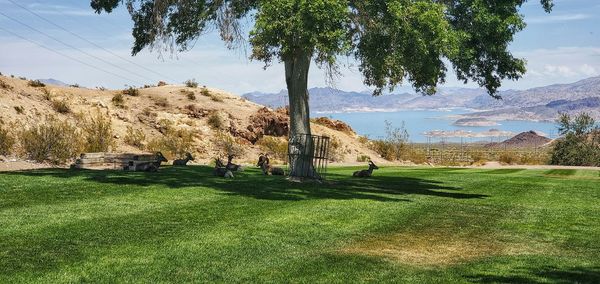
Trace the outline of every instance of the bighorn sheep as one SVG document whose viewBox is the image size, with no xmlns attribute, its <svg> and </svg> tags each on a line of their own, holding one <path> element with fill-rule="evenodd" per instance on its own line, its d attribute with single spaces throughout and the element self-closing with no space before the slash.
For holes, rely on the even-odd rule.
<svg viewBox="0 0 600 284">
<path fill-rule="evenodd" d="M 157 160 L 152 162 L 142 163 L 135 165 L 135 171 L 141 171 L 154 172 L 158 171 L 159 168 L 162 162 L 168 162 L 168 161 L 161 152 L 158 152 L 154 155 L 156 155 Z"/>
<path fill-rule="evenodd" d="M 369 169 L 367 170 L 362 170 L 354 172 L 353 175 L 355 177 L 371 177 L 373 172 L 373 170 L 380 169 L 371 161 L 369 161 Z"/>
<path fill-rule="evenodd" d="M 218 157 L 215 161 L 215 167 L 213 172 L 214 176 L 216 176 L 228 178 L 232 178 L 234 177 L 232 172 L 225 167 L 222 162 Z"/>
<path fill-rule="evenodd" d="M 270 165 L 270 159 L 268 158 L 268 154 L 264 154 L 266 155 L 259 157 L 259 163 L 264 175 L 270 175 L 268 174 L 275 175 L 285 175 L 285 171 L 281 168 L 277 167 L 274 167 Z M 261 157 L 263 158 L 262 163 L 261 162 Z"/>
<path fill-rule="evenodd" d="M 173 165 L 176 166 L 186 166 L 189 161 L 193 161 L 194 159 L 194 157 L 189 152 L 185 154 L 185 158 L 183 159 L 177 159 L 173 161 Z"/>
<path fill-rule="evenodd" d="M 233 172 L 239 171 L 240 172 L 244 171 L 243 170 L 243 168 L 241 165 L 233 164 L 232 161 L 235 156 L 233 155 L 228 155 L 228 161 L 226 167 L 225 165 L 226 169 L 227 169 Z"/>
</svg>

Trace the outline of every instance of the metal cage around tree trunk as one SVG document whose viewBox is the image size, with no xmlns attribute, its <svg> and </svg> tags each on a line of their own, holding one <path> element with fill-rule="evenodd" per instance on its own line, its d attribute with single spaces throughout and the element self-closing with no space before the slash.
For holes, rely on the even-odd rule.
<svg viewBox="0 0 600 284">
<path fill-rule="evenodd" d="M 329 156 L 329 152 L 330 138 L 326 136 L 322 136 L 303 134 L 300 134 L 290 137 L 288 145 L 288 155 L 289 175 L 292 177 L 318 179 L 322 180 L 326 179 Z"/>
</svg>

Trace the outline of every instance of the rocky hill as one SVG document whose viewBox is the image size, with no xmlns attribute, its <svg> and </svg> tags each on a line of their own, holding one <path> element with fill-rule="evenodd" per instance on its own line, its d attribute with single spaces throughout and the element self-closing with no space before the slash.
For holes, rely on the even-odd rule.
<svg viewBox="0 0 600 284">
<path fill-rule="evenodd" d="M 553 140 L 546 137 L 540 135 L 534 131 L 528 131 L 518 134 L 511 138 L 506 140 L 499 143 L 490 143 L 484 146 L 495 148 L 522 148 L 539 147 L 547 145 Z"/>
<path fill-rule="evenodd" d="M 0 76 L 0 120 L 6 125 L 15 125 L 15 132 L 25 127 L 43 122 L 49 115 L 75 123 L 79 117 L 92 115 L 96 110 L 109 115 L 116 141 L 115 152 L 142 152 L 144 147 L 133 146 L 124 139 L 132 129 L 141 131 L 146 138 L 145 144 L 155 137 L 166 137 L 164 125 L 185 130 L 193 136 L 192 151 L 198 158 L 196 162 L 203 163 L 224 152 L 221 139 L 224 133 L 245 150 L 241 161 L 252 162 L 264 148 L 257 143 L 264 137 L 273 137 L 283 142 L 287 136 L 287 115 L 284 110 L 276 111 L 224 91 L 212 88 L 192 88 L 181 85 L 165 85 L 140 89 L 135 92 L 118 90 L 91 89 L 50 85 L 33 87 L 29 80 Z M 332 137 L 339 145 L 337 158 L 339 162 L 355 162 L 358 155 L 368 155 L 375 158 L 377 155 L 358 141 L 358 136 L 352 131 L 332 129 L 322 122 L 311 125 L 314 133 Z M 66 111 L 57 109 L 57 104 L 65 104 Z M 215 126 L 215 119 L 220 122 Z"/>
</svg>

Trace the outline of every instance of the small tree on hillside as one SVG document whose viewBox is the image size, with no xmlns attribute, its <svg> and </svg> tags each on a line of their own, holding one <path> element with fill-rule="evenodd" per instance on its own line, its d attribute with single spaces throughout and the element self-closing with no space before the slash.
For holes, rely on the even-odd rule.
<svg viewBox="0 0 600 284">
<path fill-rule="evenodd" d="M 97 12 L 111 12 L 121 4 L 125 4 L 134 22 L 133 33 L 135 40 L 132 51 L 134 55 L 147 47 L 184 51 L 191 47 L 197 38 L 212 28 L 217 28 L 228 47 L 233 48 L 243 41 L 241 20 L 251 18 L 254 25 L 248 38 L 252 46 L 251 58 L 262 61 L 268 66 L 275 61 L 284 63 L 290 110 L 290 137 L 311 133 L 307 87 L 309 68 L 313 60 L 333 77 L 338 71 L 337 58 L 341 55 L 351 55 L 355 57 L 364 76 L 364 84 L 375 87 L 373 95 L 379 95 L 387 88 L 392 89 L 406 80 L 418 91 L 430 95 L 435 93 L 437 84 L 444 84 L 449 62 L 460 80 L 474 80 L 494 97 L 503 79 L 518 79 L 525 73 L 525 62 L 513 56 L 507 49 L 515 34 L 526 26 L 519 9 L 527 0 L 336 0 L 102 0 L 91 0 L 91 6 Z M 313 167 L 310 158 L 302 156 L 294 161 L 293 169 L 304 169 Z M 552 0 L 540 0 L 547 13 L 552 9 Z M 309 138 L 303 145 L 297 145 L 307 152 L 312 148 Z M 301 174 L 291 171 L 292 177 Z"/>
<path fill-rule="evenodd" d="M 558 120 L 559 127 L 559 131 L 562 137 L 557 140 L 552 152 L 551 164 L 560 165 L 587 166 L 600 166 L 600 128 L 592 117 L 586 113 L 582 113 L 573 118 L 567 114 L 561 114 Z"/>
</svg>

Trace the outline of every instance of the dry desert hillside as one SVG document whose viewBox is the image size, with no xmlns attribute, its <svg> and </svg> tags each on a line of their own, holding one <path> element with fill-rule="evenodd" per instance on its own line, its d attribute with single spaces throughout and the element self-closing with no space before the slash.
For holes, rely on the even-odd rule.
<svg viewBox="0 0 600 284">
<path fill-rule="evenodd" d="M 44 121 L 50 116 L 63 120 L 71 121 L 75 124 L 78 119 L 100 113 L 110 118 L 115 143 L 112 152 L 140 152 L 156 150 L 157 146 L 147 147 L 155 140 L 170 135 L 166 128 L 180 130 L 191 135 L 192 141 L 187 147 L 196 157 L 196 163 L 206 163 L 217 156 L 224 156 L 231 142 L 241 149 L 242 155 L 239 160 L 246 163 L 253 161 L 259 153 L 266 150 L 265 141 L 284 141 L 287 134 L 287 114 L 285 109 L 273 110 L 246 100 L 236 95 L 217 89 L 200 86 L 191 88 L 185 85 L 158 84 L 162 86 L 125 90 L 107 90 L 103 88 L 93 89 L 49 85 L 39 86 L 26 79 L 0 76 L 0 119 L 4 125 L 11 125 L 13 132 Z M 358 156 L 365 155 L 376 157 L 377 155 L 360 142 L 357 135 L 343 124 L 337 124 L 327 119 L 322 119 L 317 123 L 313 123 L 313 133 L 332 137 L 335 147 L 334 152 L 336 161 L 346 163 L 355 162 Z M 142 133 L 144 138 L 140 145 L 131 145 L 127 138 L 132 132 Z M 170 159 L 179 154 L 168 153 Z"/>
</svg>

